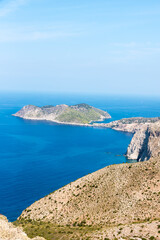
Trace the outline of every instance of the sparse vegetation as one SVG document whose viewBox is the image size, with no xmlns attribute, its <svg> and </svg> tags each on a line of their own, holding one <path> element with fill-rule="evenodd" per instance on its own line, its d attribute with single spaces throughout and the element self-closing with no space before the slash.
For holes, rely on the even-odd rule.
<svg viewBox="0 0 160 240">
<path fill-rule="evenodd" d="M 62 226 L 58 225 L 48 222 L 45 223 L 41 221 L 33 221 L 31 222 L 27 220 L 22 220 L 21 222 L 17 221 L 13 224 L 16 226 L 22 226 L 29 237 L 32 238 L 37 236 L 41 236 L 45 238 L 47 240 L 58 240 L 60 239 L 65 240 L 72 239 L 77 240 L 84 239 L 86 240 L 87 238 L 82 238 L 82 236 L 90 235 L 95 231 L 96 231 L 100 228 L 99 227 L 93 226 L 84 226 L 84 225 L 83 221 L 82 224 L 78 226 Z M 88 237 L 88 239 L 92 239 L 89 236 Z"/>
<path fill-rule="evenodd" d="M 22 109 L 15 114 L 14 115 L 22 118 L 42 120 L 46 120 L 64 123 L 81 124 L 88 124 L 93 121 L 97 121 L 102 120 L 106 118 L 110 118 L 110 115 L 106 112 L 96 108 L 84 103 L 81 104 L 73 105 L 72 106 L 64 105 L 65 104 L 61 105 L 54 106 L 50 105 L 42 107 L 38 107 L 31 105 L 24 106 Z"/>
<path fill-rule="evenodd" d="M 24 227 L 26 232 L 30 234 L 29 236 L 36 236 L 37 233 L 46 237 L 46 239 L 57 239 L 61 236 L 64 239 L 68 240 L 68 236 L 74 239 L 92 239 L 93 235 L 97 239 L 103 235 L 110 239 L 123 237 L 127 233 L 129 237 L 134 239 L 135 233 L 135 228 L 139 232 L 139 236 L 150 240 L 149 237 L 157 239 L 159 233 L 160 225 L 158 221 L 154 222 L 160 218 L 159 212 L 156 210 L 160 208 L 159 194 L 160 180 L 159 182 L 160 170 L 160 163 L 159 159 L 150 159 L 148 162 L 134 163 L 128 166 L 128 164 L 112 165 L 93 173 L 65 186 L 35 203 L 23 212 L 17 223 Z M 149 232 L 150 226 L 154 227 L 156 233 L 155 236 L 153 234 L 145 235 Z"/>
</svg>

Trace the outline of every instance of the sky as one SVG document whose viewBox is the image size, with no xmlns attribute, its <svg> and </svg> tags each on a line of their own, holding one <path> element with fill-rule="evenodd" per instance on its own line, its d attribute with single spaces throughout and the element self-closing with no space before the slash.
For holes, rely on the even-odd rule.
<svg viewBox="0 0 160 240">
<path fill-rule="evenodd" d="M 34 91 L 39 92 L 82 93 L 147 95 L 160 96 L 160 0 L 61 0 L 0 0 L 0 91 Z"/>
</svg>

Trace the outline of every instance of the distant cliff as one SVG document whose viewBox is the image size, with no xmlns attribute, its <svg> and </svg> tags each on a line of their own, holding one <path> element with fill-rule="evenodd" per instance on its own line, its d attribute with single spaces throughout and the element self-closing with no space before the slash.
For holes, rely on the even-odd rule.
<svg viewBox="0 0 160 240">
<path fill-rule="evenodd" d="M 158 122 L 147 125 L 142 126 L 134 135 L 129 146 L 127 150 L 127 157 L 130 159 L 135 159 L 138 161 L 143 161 L 148 160 L 152 157 L 159 157 L 160 155 L 160 121 L 158 121 Z"/>
<path fill-rule="evenodd" d="M 160 154 L 160 117 L 151 118 L 135 117 L 133 118 L 127 118 L 115 121 L 108 123 L 94 123 L 93 126 L 98 127 L 111 128 L 118 131 L 127 132 L 134 134 L 130 144 L 127 150 L 126 157 L 127 155 L 128 159 L 133 159 L 139 161 L 143 161 L 148 160 L 152 157 L 158 157 Z"/>
<path fill-rule="evenodd" d="M 94 121 L 101 121 L 105 119 L 111 118 L 111 116 L 106 112 L 96 108 L 84 103 L 81 103 L 83 104 L 79 104 L 70 106 L 64 104 L 55 106 L 49 105 L 50 106 L 38 107 L 33 105 L 29 105 L 25 106 L 19 111 L 15 114 L 12 115 L 19 117 L 26 119 L 37 120 L 46 120 L 64 124 L 70 124 L 81 125 L 88 124 Z"/>
<path fill-rule="evenodd" d="M 159 157 L 160 155 L 160 117 L 152 118 L 134 117 L 136 118 L 128 118 L 115 121 L 111 122 L 107 124 L 101 124 L 101 126 L 106 127 L 108 127 L 118 131 L 129 132 L 134 134 L 132 139 L 131 142 L 128 147 L 126 157 L 127 155 L 128 159 L 133 159 L 139 161 L 143 161 L 148 160 L 152 157 Z M 96 126 L 100 126 L 100 124 L 96 123 L 98 124 L 93 124 Z"/>
<path fill-rule="evenodd" d="M 149 126 L 150 124 L 155 123 L 159 121 L 160 121 L 160 117 L 150 118 L 138 117 L 134 117 L 132 118 L 126 118 L 119 120 L 111 122 L 106 124 L 101 124 L 105 126 L 103 127 L 108 127 L 118 131 L 120 131 L 134 133 L 138 130 L 145 126 Z M 99 125 L 98 123 L 97 125 Z"/>
</svg>

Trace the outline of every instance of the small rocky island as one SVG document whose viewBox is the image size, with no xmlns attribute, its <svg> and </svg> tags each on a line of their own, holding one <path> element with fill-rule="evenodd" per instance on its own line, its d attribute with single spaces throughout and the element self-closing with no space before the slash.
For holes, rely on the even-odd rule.
<svg viewBox="0 0 160 240">
<path fill-rule="evenodd" d="M 105 111 L 96 108 L 84 103 L 81 104 L 78 104 L 69 106 L 64 104 L 55 106 L 50 105 L 41 107 L 38 107 L 33 105 L 29 105 L 25 106 L 19 111 L 15 114 L 13 114 L 14 116 L 19 117 L 24 119 L 37 120 L 45 120 L 52 121 L 57 123 L 66 124 L 81 125 L 88 124 L 95 121 L 103 121 L 104 119 L 108 119 L 112 117 Z"/>
</svg>

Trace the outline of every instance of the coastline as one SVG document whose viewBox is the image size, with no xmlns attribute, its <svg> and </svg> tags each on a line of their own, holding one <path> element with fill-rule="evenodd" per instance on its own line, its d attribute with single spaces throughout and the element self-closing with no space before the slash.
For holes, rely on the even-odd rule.
<svg viewBox="0 0 160 240">
<path fill-rule="evenodd" d="M 50 121 L 58 124 L 65 125 L 70 125 L 75 126 L 105 128 L 110 128 L 116 131 L 121 131 L 121 132 L 133 134 L 131 141 L 126 151 L 126 157 L 131 160 L 144 161 L 149 160 L 150 156 L 151 157 L 159 156 L 160 152 L 160 151 L 156 152 L 156 147 L 158 150 L 159 142 L 158 144 L 159 136 L 160 119 L 159 117 L 155 118 L 141 118 L 143 117 L 133 118 L 123 119 L 115 121 L 108 123 L 103 123 L 83 124 L 77 123 L 63 122 L 57 121 L 50 119 L 24 117 L 18 116 L 19 117 L 24 119 L 33 120 Z"/>
<path fill-rule="evenodd" d="M 40 121 L 44 121 L 56 123 L 62 125 L 70 125 L 77 126 L 92 127 L 102 127 L 109 128 L 109 127 L 101 125 L 102 124 L 104 123 L 96 123 L 99 122 L 104 121 L 106 119 L 111 119 L 111 117 L 109 118 L 105 118 L 105 117 L 95 122 L 93 121 L 89 121 L 91 122 L 84 124 L 86 123 L 82 124 L 84 123 L 75 123 L 67 122 L 63 122 L 56 120 L 40 118 L 33 118 L 25 117 L 17 116 L 16 114 L 12 114 L 12 116 L 26 120 Z M 91 124 L 92 123 L 94 124 Z"/>
<path fill-rule="evenodd" d="M 90 124 L 86 124 L 74 123 L 66 122 L 62 122 L 55 120 L 40 118 L 30 118 L 17 116 L 14 114 L 12 114 L 12 116 L 26 120 L 41 121 L 51 122 L 56 123 L 62 125 L 66 125 L 81 126 L 89 126 L 89 127 L 93 125 Z"/>
</svg>

